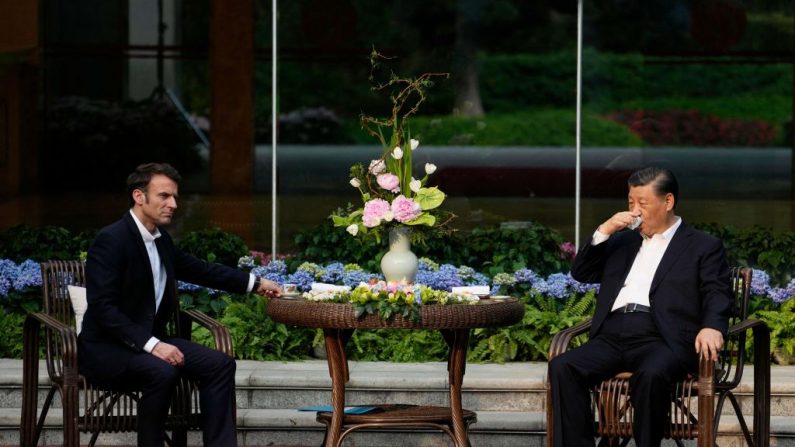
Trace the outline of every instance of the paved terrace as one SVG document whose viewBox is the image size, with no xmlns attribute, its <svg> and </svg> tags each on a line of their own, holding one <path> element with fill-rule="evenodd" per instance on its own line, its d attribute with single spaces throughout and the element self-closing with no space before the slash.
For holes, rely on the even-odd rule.
<svg viewBox="0 0 795 447">
<path fill-rule="evenodd" d="M 323 437 L 322 425 L 316 422 L 314 413 L 297 411 L 300 407 L 330 403 L 330 381 L 325 360 L 311 360 L 299 362 L 271 362 L 239 361 L 236 379 L 239 439 L 242 446 L 291 446 L 320 445 Z M 544 392 L 546 362 L 502 364 L 468 364 L 464 382 L 464 407 L 478 412 L 478 422 L 470 428 L 472 446 L 505 446 L 542 447 L 545 439 Z M 351 405 L 381 402 L 447 405 L 446 363 L 417 363 L 351 362 L 347 399 Z M 773 365 L 772 369 L 771 446 L 795 446 L 795 367 Z M 20 360 L 2 359 L 0 363 L 0 446 L 18 446 L 18 428 L 21 402 L 22 364 Z M 440 446 L 451 445 L 447 437 L 432 431 L 393 432 L 378 431 L 355 434 L 347 439 L 345 446 L 403 446 L 407 445 Z M 743 445 L 735 418 L 728 415 L 721 420 L 719 446 Z M 61 408 L 51 409 L 42 443 L 49 446 L 60 445 Z M 751 413 L 751 396 L 753 392 L 753 368 L 748 366 L 739 391 L 744 413 Z M 109 434 L 101 436 L 97 446 L 126 446 L 135 444 L 134 434 Z M 202 445 L 199 433 L 190 433 L 190 445 Z M 46 383 L 46 369 L 40 371 L 40 382 Z"/>
</svg>

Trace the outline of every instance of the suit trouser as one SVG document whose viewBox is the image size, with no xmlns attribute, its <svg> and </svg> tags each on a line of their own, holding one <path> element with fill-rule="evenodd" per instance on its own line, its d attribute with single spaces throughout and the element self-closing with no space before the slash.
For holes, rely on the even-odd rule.
<svg viewBox="0 0 795 447">
<path fill-rule="evenodd" d="M 590 392 L 592 387 L 620 372 L 633 372 L 630 382 L 630 396 L 634 409 L 633 431 L 637 447 L 658 447 L 662 441 L 664 427 L 668 420 L 671 401 L 671 384 L 685 377 L 686 370 L 658 333 L 650 313 L 628 313 L 624 314 L 610 314 L 598 334 L 584 345 L 554 358 L 548 365 L 553 403 L 553 431 L 552 436 L 556 447 L 594 447 L 594 416 L 592 412 Z"/>
<path fill-rule="evenodd" d="M 179 348 L 184 356 L 184 366 L 173 366 L 149 353 L 143 352 L 132 357 L 125 372 L 113 380 L 137 387 L 142 390 L 138 405 L 138 447 L 162 447 L 164 443 L 164 429 L 173 392 L 180 377 L 186 377 L 197 381 L 200 394 L 201 421 L 203 433 L 203 445 L 207 447 L 235 447 L 237 443 L 234 414 L 234 388 L 235 362 L 231 357 L 219 351 L 179 338 L 171 338 L 162 340 Z"/>
</svg>

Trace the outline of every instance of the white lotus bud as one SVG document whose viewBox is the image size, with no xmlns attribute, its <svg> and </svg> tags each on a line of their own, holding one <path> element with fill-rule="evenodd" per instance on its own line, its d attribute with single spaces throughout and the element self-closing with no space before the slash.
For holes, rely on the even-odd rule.
<svg viewBox="0 0 795 447">
<path fill-rule="evenodd" d="M 421 181 L 412 177 L 412 179 L 409 184 L 410 190 L 416 193 L 417 193 L 420 189 L 422 185 Z"/>
<path fill-rule="evenodd" d="M 355 188 L 359 188 L 361 184 L 358 178 L 352 178 L 349 183 Z"/>
<path fill-rule="evenodd" d="M 412 151 L 416 150 L 419 145 L 419 141 L 415 139 L 410 139 L 410 146 Z"/>
<path fill-rule="evenodd" d="M 392 152 L 392 154 L 393 158 L 397 159 L 401 159 L 403 156 L 403 150 L 398 146 L 396 146 Z"/>
<path fill-rule="evenodd" d="M 353 236 L 356 236 L 358 232 L 359 229 L 357 224 L 350 224 L 345 230 Z"/>
<path fill-rule="evenodd" d="M 437 169 L 436 165 L 435 165 L 431 163 L 426 163 L 425 166 L 425 171 L 427 175 L 433 174 L 436 170 Z"/>
</svg>

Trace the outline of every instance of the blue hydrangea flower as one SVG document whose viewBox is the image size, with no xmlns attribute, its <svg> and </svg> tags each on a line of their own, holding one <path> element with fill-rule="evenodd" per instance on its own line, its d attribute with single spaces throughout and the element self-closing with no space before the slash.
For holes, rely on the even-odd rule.
<svg viewBox="0 0 795 447">
<path fill-rule="evenodd" d="M 490 279 L 485 275 L 481 273 L 477 272 L 465 283 L 468 285 L 490 285 Z"/>
<path fill-rule="evenodd" d="M 343 274 L 342 279 L 342 283 L 347 286 L 354 288 L 362 282 L 367 283 L 372 279 L 380 280 L 382 279 L 380 275 L 363 271 L 364 270 L 354 270 L 352 271 L 347 271 Z"/>
<path fill-rule="evenodd" d="M 14 289 L 18 291 L 22 291 L 27 288 L 32 287 L 42 287 L 41 268 L 39 263 L 29 259 L 17 266 L 17 275 L 14 279 Z"/>
<path fill-rule="evenodd" d="M 793 292 L 787 288 L 771 288 L 768 292 L 768 297 L 776 303 L 783 303 L 789 299 L 793 296 Z"/>
<path fill-rule="evenodd" d="M 425 257 L 421 257 L 418 262 L 418 271 L 439 271 L 439 264 L 435 262 L 429 258 Z"/>
<path fill-rule="evenodd" d="M 765 272 L 761 270 L 757 269 L 753 269 L 753 274 L 752 278 L 750 291 L 751 295 L 761 295 L 763 296 L 767 294 L 768 290 L 770 290 L 770 280 L 769 275 Z"/>
<path fill-rule="evenodd" d="M 315 280 L 315 276 L 311 273 L 307 271 L 303 270 L 299 270 L 292 274 L 287 276 L 286 281 L 281 282 L 293 283 L 297 285 L 298 289 L 304 292 L 311 290 L 311 285 Z"/>
<path fill-rule="evenodd" d="M 532 270 L 527 268 L 518 270 L 513 274 L 517 284 L 526 284 L 531 286 L 537 281 L 541 278 Z"/>
<path fill-rule="evenodd" d="M 286 264 L 284 267 L 284 272 L 281 271 L 283 267 L 277 265 L 272 268 L 268 268 L 274 263 L 278 262 L 283 264 L 283 261 L 272 261 L 268 266 L 264 266 L 256 267 L 249 272 L 258 277 L 262 277 L 274 282 L 281 284 L 285 283 L 286 271 Z"/>
<path fill-rule="evenodd" d="M 287 266 L 285 262 L 281 260 L 273 260 L 264 267 L 268 273 L 275 273 L 283 275 L 287 275 Z"/>
<path fill-rule="evenodd" d="M 179 291 L 190 292 L 197 291 L 201 289 L 203 289 L 203 287 L 198 285 L 186 282 L 180 281 L 178 281 L 178 285 L 177 286 Z"/>
<path fill-rule="evenodd" d="M 561 273 L 555 273 L 548 276 L 546 280 L 539 280 L 534 284 L 533 289 L 538 293 L 543 295 L 552 296 L 558 299 L 564 298 L 570 295 L 568 275 Z"/>
<path fill-rule="evenodd" d="M 344 265 L 338 262 L 336 263 L 329 264 L 322 269 L 321 281 L 325 283 L 329 283 L 336 284 L 342 281 L 343 276 L 344 272 Z"/>
<path fill-rule="evenodd" d="M 458 275 L 458 269 L 454 266 L 447 264 L 445 264 L 440 266 L 438 271 L 433 272 L 428 275 L 428 280 L 425 284 L 434 289 L 441 290 L 451 291 L 452 287 L 463 286 L 464 284 L 462 280 Z"/>
<path fill-rule="evenodd" d="M 18 274 L 18 268 L 14 262 L 6 259 L 0 259 L 0 297 L 6 297 L 11 290 Z"/>
</svg>

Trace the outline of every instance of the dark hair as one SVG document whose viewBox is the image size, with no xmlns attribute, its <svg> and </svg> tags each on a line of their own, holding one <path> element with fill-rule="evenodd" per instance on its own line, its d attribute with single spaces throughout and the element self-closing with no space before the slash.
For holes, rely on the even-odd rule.
<svg viewBox="0 0 795 447">
<path fill-rule="evenodd" d="M 133 191 L 137 189 L 146 192 L 149 183 L 154 175 L 164 175 L 173 181 L 178 184 L 181 181 L 181 177 L 177 170 L 167 163 L 147 163 L 138 166 L 127 178 L 127 194 L 131 208 L 135 203 L 132 197 Z"/>
<path fill-rule="evenodd" d="M 672 171 L 665 168 L 653 167 L 646 167 L 636 171 L 630 175 L 627 181 L 629 187 L 652 185 L 655 193 L 659 196 L 664 196 L 669 193 L 673 194 L 674 200 L 674 208 L 678 202 L 679 186 L 676 178 Z"/>
</svg>

